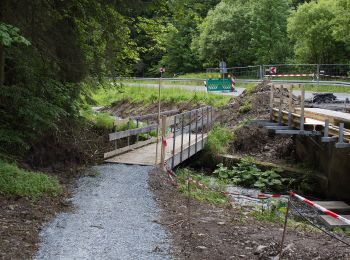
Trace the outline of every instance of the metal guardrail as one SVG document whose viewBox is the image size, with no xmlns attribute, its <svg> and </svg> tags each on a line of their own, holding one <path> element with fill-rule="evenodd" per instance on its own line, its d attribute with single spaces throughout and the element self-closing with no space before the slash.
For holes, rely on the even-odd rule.
<svg viewBox="0 0 350 260">
<path fill-rule="evenodd" d="M 337 86 L 341 86 L 350 87 L 350 82 L 338 81 L 325 81 L 321 80 L 318 82 L 314 80 L 300 80 L 296 79 L 294 80 L 273 80 L 271 81 L 275 83 L 288 84 L 298 84 L 317 85 Z M 203 86 L 204 85 L 204 81 L 206 81 L 206 79 L 200 78 L 162 78 L 162 81 L 171 81 L 186 82 L 190 81 L 197 82 L 203 82 Z M 142 78 L 136 77 L 134 78 L 124 78 L 121 80 L 147 81 L 150 81 L 159 80 L 159 78 Z M 262 80 L 252 79 L 237 79 L 238 84 L 239 83 L 258 83 L 262 82 Z"/>
</svg>

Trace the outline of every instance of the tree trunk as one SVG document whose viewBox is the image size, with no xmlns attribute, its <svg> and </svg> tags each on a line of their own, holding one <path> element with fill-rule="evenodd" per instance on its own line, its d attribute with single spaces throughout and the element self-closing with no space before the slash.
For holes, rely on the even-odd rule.
<svg viewBox="0 0 350 260">
<path fill-rule="evenodd" d="M 1 44 L 0 47 L 0 86 L 3 86 L 4 85 L 5 77 L 5 49 Z"/>
</svg>

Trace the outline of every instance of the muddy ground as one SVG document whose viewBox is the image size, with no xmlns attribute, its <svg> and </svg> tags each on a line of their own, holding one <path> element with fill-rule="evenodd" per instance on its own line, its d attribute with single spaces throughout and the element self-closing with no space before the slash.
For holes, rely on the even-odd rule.
<svg viewBox="0 0 350 260">
<path fill-rule="evenodd" d="M 161 224 L 167 227 L 172 239 L 172 252 L 175 259 L 274 259 L 279 252 L 283 224 L 256 220 L 250 213 L 252 209 L 248 207 L 243 207 L 233 202 L 231 206 L 217 206 L 191 199 L 182 194 L 170 183 L 166 174 L 160 171 L 154 171 L 151 175 L 150 184 L 161 211 Z M 292 229 L 288 227 L 283 256 L 283 259 L 350 259 L 350 248 L 330 238 L 322 233 L 306 230 L 300 227 L 296 227 Z"/>
<path fill-rule="evenodd" d="M 48 198 L 44 198 L 38 201 L 34 201 L 24 198 L 13 198 L 11 199 L 0 196 L 0 259 L 29 259 L 38 248 L 39 234 L 43 224 L 48 221 L 59 212 L 69 209 L 69 205 L 64 200 L 67 195 L 56 199 Z"/>
</svg>

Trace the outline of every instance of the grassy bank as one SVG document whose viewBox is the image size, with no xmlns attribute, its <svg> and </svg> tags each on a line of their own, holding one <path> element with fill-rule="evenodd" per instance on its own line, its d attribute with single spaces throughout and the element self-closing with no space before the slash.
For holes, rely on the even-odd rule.
<svg viewBox="0 0 350 260">
<path fill-rule="evenodd" d="M 124 86 L 126 87 L 120 87 L 102 88 L 96 91 L 92 95 L 93 99 L 100 105 L 104 106 L 112 104 L 114 102 L 123 101 L 131 103 L 138 103 L 151 104 L 157 102 L 158 98 L 158 89 L 150 88 Z M 203 92 L 197 92 L 193 91 L 181 90 L 175 88 L 173 89 L 161 89 L 161 101 L 164 102 L 174 103 L 183 102 L 190 102 L 194 104 L 205 105 L 205 104 L 214 106 L 215 107 L 219 107 L 227 104 L 232 97 L 228 96 Z"/>
<path fill-rule="evenodd" d="M 45 195 L 56 197 L 62 193 L 63 189 L 56 178 L 47 175 L 43 173 L 27 171 L 18 167 L 17 165 L 0 160 L 0 193 L 6 196 L 13 197 L 28 197 L 35 200 Z"/>
</svg>

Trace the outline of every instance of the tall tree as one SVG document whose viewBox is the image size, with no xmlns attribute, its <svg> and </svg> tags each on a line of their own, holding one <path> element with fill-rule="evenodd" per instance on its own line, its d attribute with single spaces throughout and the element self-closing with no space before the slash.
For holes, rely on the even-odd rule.
<svg viewBox="0 0 350 260">
<path fill-rule="evenodd" d="M 254 58 L 254 54 L 250 48 L 251 28 L 250 23 L 251 19 L 251 1 L 235 0 L 226 0 L 221 2 L 211 11 L 210 11 L 200 27 L 200 35 L 193 41 L 192 48 L 198 52 L 199 56 L 203 62 L 204 66 L 218 66 L 219 61 L 223 60 L 227 61 L 230 65 L 245 65 L 252 64 Z"/>
<path fill-rule="evenodd" d="M 290 5 L 289 0 L 259 0 L 254 2 L 251 17 L 251 47 L 255 52 L 255 64 L 263 64 L 282 63 L 286 61 L 290 53 L 289 42 L 287 37 L 287 21 L 290 11 Z"/>
<path fill-rule="evenodd" d="M 341 32 L 336 30 L 336 27 L 334 22 L 336 18 L 335 9 L 335 1 L 329 0 L 319 0 L 318 2 L 314 1 L 300 5 L 297 11 L 293 12 L 288 21 L 288 30 L 289 36 L 294 42 L 295 61 L 303 63 L 331 63 L 344 62 L 347 53 L 344 42 L 334 38 L 334 32 Z"/>
</svg>

